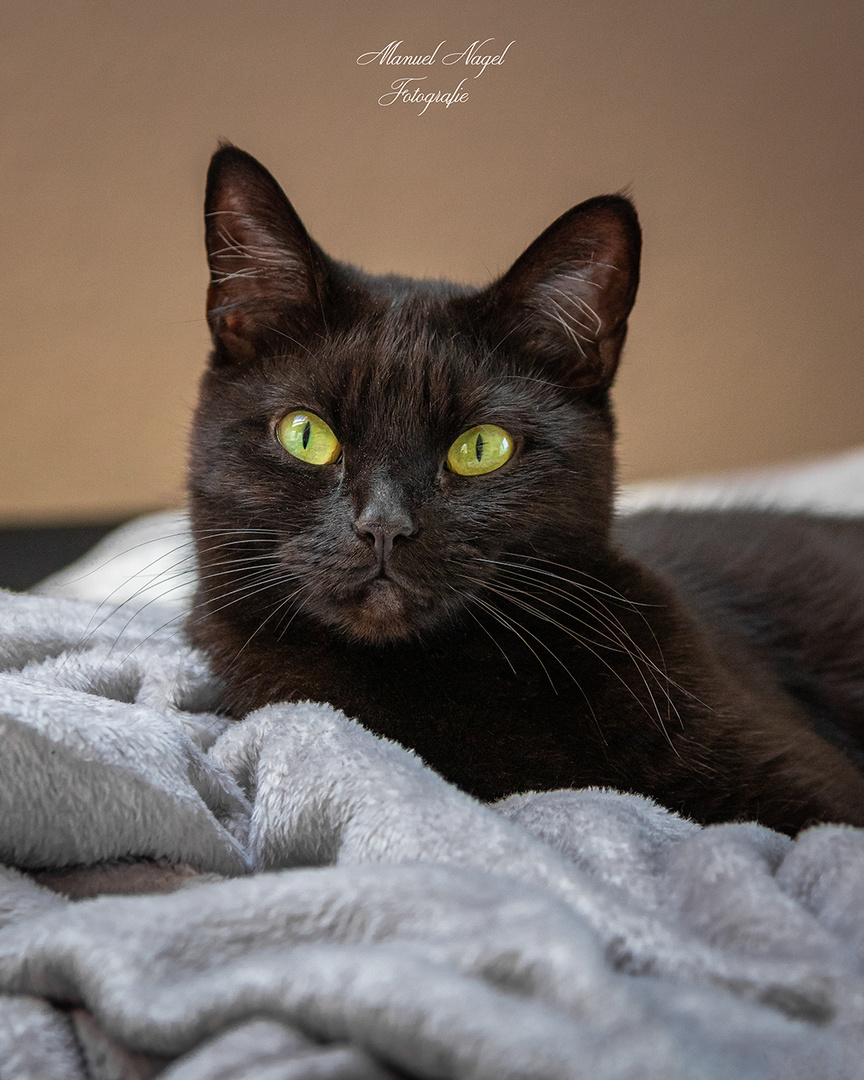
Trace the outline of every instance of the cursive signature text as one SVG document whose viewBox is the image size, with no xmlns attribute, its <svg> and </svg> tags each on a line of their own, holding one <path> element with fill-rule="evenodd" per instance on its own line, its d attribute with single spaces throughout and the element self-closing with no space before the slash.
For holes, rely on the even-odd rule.
<svg viewBox="0 0 864 1080">
<path fill-rule="evenodd" d="M 426 77 L 419 77 L 398 79 L 391 84 L 391 92 L 382 96 L 378 100 L 379 105 L 388 106 L 400 101 L 407 103 L 424 103 L 418 115 L 423 115 L 431 104 L 443 103 L 447 109 L 453 104 L 468 101 L 468 93 L 461 90 L 466 80 L 462 79 L 454 91 L 447 93 L 441 91 L 424 93 L 422 88 L 418 86 L 410 87 L 410 83 L 423 81 Z"/>
<path fill-rule="evenodd" d="M 356 58 L 357 65 L 367 65 L 377 61 L 379 65 L 424 66 L 434 66 L 439 52 L 446 43 L 446 39 L 439 43 L 430 54 L 403 54 L 396 52 L 403 44 L 403 40 L 394 40 L 380 50 L 365 52 Z M 507 53 L 515 41 L 511 41 L 500 53 L 496 54 L 480 52 L 495 38 L 488 38 L 484 40 L 477 39 L 461 52 L 451 52 L 441 57 L 441 63 L 449 67 L 462 61 L 468 66 L 480 67 L 474 77 L 478 78 L 490 66 L 499 66 L 503 64 Z"/>
</svg>

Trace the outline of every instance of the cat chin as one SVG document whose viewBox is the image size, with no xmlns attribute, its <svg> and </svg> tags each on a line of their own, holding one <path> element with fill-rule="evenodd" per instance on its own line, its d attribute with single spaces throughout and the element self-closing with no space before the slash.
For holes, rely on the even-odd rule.
<svg viewBox="0 0 864 1080">
<path fill-rule="evenodd" d="M 339 612 L 330 612 L 324 621 L 358 641 L 370 644 L 395 644 L 409 640 L 429 623 L 431 611 L 427 608 L 419 610 L 416 601 L 409 597 L 401 587 L 389 579 L 377 579 L 367 586 L 362 597 L 349 605 L 340 608 Z"/>
</svg>

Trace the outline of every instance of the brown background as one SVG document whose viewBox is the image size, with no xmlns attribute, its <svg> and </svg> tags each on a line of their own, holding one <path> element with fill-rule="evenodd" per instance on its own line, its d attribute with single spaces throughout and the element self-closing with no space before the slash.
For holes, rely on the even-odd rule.
<svg viewBox="0 0 864 1080">
<path fill-rule="evenodd" d="M 628 479 L 767 462 L 864 443 L 862 136 L 864 9 L 859 2 L 626 2 L 328 2 L 187 0 L 6 2 L 0 10 L 0 321 L 0 519 L 11 521 L 93 518 L 180 502 L 185 434 L 206 349 L 201 201 L 207 159 L 221 136 L 257 155 L 279 177 L 314 236 L 329 252 L 368 268 L 481 282 L 502 271 L 550 220 L 582 198 L 627 186 L 637 201 L 647 237 L 642 287 L 618 391 L 624 477 Z M 357 66 L 356 56 L 402 38 L 401 53 L 430 52 L 442 38 L 453 52 L 489 36 L 496 51 L 515 39 L 504 64 L 473 79 L 476 69 Z M 450 108 L 376 104 L 394 77 L 425 74 L 429 90 L 450 90 L 467 74 L 468 101 Z"/>
</svg>

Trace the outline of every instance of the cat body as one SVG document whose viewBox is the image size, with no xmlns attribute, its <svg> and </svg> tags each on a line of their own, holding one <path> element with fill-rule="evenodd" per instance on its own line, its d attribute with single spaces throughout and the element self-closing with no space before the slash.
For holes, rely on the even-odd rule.
<svg viewBox="0 0 864 1080">
<path fill-rule="evenodd" d="M 412 748 L 444 777 L 483 800 L 518 791 L 599 785 L 640 792 L 703 822 L 748 818 L 791 832 L 817 820 L 864 823 L 864 780 L 858 768 L 864 713 L 864 524 L 754 511 L 646 513 L 614 519 L 614 430 L 609 394 L 637 286 L 640 234 L 633 206 L 616 195 L 587 201 L 555 222 L 499 280 L 484 290 L 365 274 L 331 260 L 314 244 L 270 174 L 244 152 L 227 146 L 215 154 L 208 179 L 206 218 L 211 277 L 207 312 L 216 347 L 202 386 L 192 437 L 189 502 L 201 578 L 187 629 L 225 682 L 224 708 L 237 717 L 272 701 L 330 701 L 373 731 Z"/>
</svg>

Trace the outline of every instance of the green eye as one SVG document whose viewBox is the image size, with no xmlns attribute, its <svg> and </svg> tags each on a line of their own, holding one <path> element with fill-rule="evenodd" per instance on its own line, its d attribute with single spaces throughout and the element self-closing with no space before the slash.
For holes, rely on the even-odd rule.
<svg viewBox="0 0 864 1080">
<path fill-rule="evenodd" d="M 491 472 L 503 466 L 513 453 L 513 438 L 503 429 L 495 425 L 477 425 L 464 433 L 451 445 L 447 458 L 447 466 L 455 473 L 466 476 L 475 476 Z"/>
<path fill-rule="evenodd" d="M 295 457 L 306 462 L 317 465 L 329 464 L 337 461 L 341 453 L 341 445 L 331 429 L 322 419 L 310 412 L 299 410 L 290 413 L 281 420 L 277 428 L 277 436 L 283 448 Z"/>
</svg>

